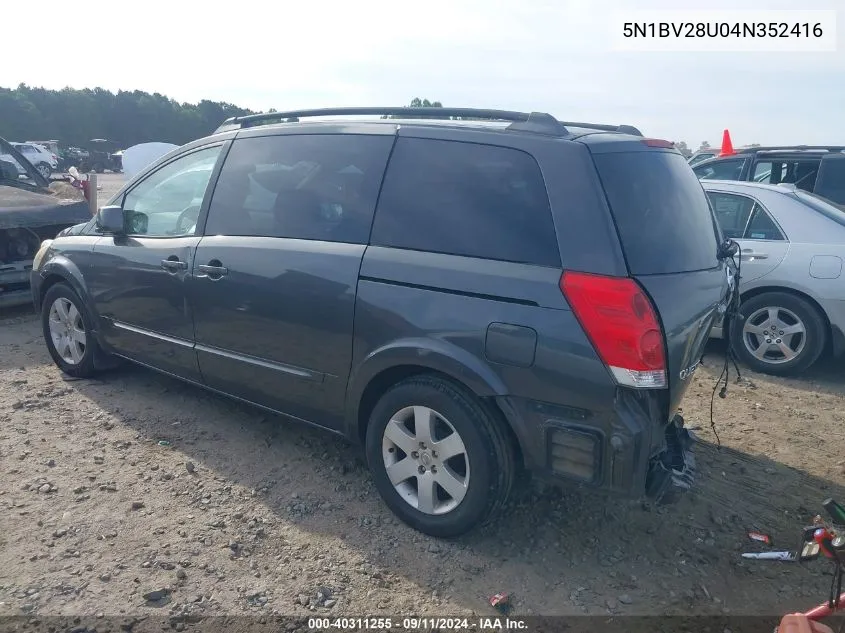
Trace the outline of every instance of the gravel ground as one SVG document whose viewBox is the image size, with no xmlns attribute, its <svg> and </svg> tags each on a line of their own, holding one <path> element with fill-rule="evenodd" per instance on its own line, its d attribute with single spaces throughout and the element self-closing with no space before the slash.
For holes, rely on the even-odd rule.
<svg viewBox="0 0 845 633">
<path fill-rule="evenodd" d="M 488 598 L 499 591 L 512 594 L 513 614 L 777 614 L 822 602 L 828 592 L 830 568 L 823 561 L 804 565 L 742 560 L 739 553 L 760 548 L 747 540 L 746 530 L 756 527 L 772 535 L 776 547 L 793 549 L 826 496 L 845 498 L 844 406 L 845 367 L 828 362 L 798 381 L 748 374 L 750 383 L 730 385 L 727 399 L 714 401 L 720 449 L 709 425 L 710 396 L 719 370 L 719 345 L 715 342 L 683 404 L 688 425 L 698 428 L 699 487 L 677 505 L 658 508 L 572 492 L 525 487 L 498 523 L 461 540 L 437 541 L 400 524 L 380 501 L 358 452 L 343 441 L 139 368 L 125 367 L 97 380 L 66 381 L 48 357 L 37 320 L 26 309 L 0 315 L 0 615 L 166 614 L 174 618 L 228 614 L 436 615 L 491 614 Z"/>
</svg>

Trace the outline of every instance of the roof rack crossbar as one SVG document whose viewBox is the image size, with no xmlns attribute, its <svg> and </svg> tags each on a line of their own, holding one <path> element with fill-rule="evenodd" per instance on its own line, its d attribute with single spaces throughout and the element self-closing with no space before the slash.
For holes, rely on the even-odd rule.
<svg viewBox="0 0 845 633">
<path fill-rule="evenodd" d="M 603 131 L 622 133 L 638 136 L 643 136 L 642 132 L 634 126 L 626 125 L 617 125 L 599 124 L 579 122 L 560 121 L 561 124 L 568 127 L 578 127 Z"/>
</svg>

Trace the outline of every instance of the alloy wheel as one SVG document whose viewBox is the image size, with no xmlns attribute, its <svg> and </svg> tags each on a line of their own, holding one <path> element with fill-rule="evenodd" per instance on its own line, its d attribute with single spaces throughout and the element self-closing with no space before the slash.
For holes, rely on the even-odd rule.
<svg viewBox="0 0 845 633">
<path fill-rule="evenodd" d="M 425 406 L 410 406 L 397 411 L 391 418 L 384 430 L 382 441 L 382 454 L 387 475 L 394 488 L 404 501 L 422 513 L 433 515 L 445 514 L 457 508 L 467 493 L 470 477 L 470 465 L 464 441 L 451 423 L 437 411 Z"/>
<path fill-rule="evenodd" d="M 753 313 L 746 319 L 742 329 L 742 335 L 743 343 L 750 354 L 762 362 L 774 364 L 782 364 L 792 361 L 802 353 L 806 344 L 806 327 L 802 320 L 793 312 L 785 308 L 768 306 L 759 309 Z"/>
<path fill-rule="evenodd" d="M 52 303 L 49 314 L 49 329 L 53 345 L 56 351 L 63 360 L 70 365 L 77 365 L 82 361 L 87 345 L 85 329 L 81 314 L 74 304 L 68 299 L 64 297 L 59 297 Z"/>
</svg>

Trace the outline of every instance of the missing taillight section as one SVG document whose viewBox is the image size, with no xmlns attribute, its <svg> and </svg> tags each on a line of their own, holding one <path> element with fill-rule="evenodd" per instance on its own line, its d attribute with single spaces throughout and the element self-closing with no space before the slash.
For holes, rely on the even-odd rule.
<svg viewBox="0 0 845 633">
<path fill-rule="evenodd" d="M 614 277 L 567 271 L 560 277 L 560 288 L 600 358 L 607 366 L 619 384 L 639 388 L 663 388 L 667 387 L 666 354 L 662 331 L 654 306 L 643 290 L 635 280 L 627 277 Z"/>
</svg>

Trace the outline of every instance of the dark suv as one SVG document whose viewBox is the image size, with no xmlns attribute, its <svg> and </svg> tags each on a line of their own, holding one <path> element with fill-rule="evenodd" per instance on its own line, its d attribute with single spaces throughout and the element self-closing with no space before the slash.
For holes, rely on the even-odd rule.
<svg viewBox="0 0 845 633">
<path fill-rule="evenodd" d="M 839 205 L 845 205 L 845 146 L 784 146 L 762 147 L 742 148 L 733 153 L 706 160 L 693 165 L 693 170 L 699 179 L 718 180 L 750 181 L 771 184 L 787 183 L 827 199 Z"/>
<path fill-rule="evenodd" d="M 729 296 L 729 269 L 705 193 L 682 155 L 668 142 L 644 138 L 635 128 L 561 122 L 546 114 L 464 109 L 351 108 L 257 115 L 227 121 L 217 133 L 175 150 L 129 181 L 89 223 L 72 228 L 41 248 L 31 277 L 48 350 L 62 372 L 85 377 L 120 357 L 339 434 L 363 446 L 377 486 L 387 505 L 406 523 L 433 536 L 454 536 L 470 530 L 502 507 L 521 468 L 552 479 L 631 497 L 659 496 L 691 482 L 690 438 L 677 411 L 715 320 Z M 350 115 L 401 115 L 406 118 L 360 120 Z"/>
</svg>

